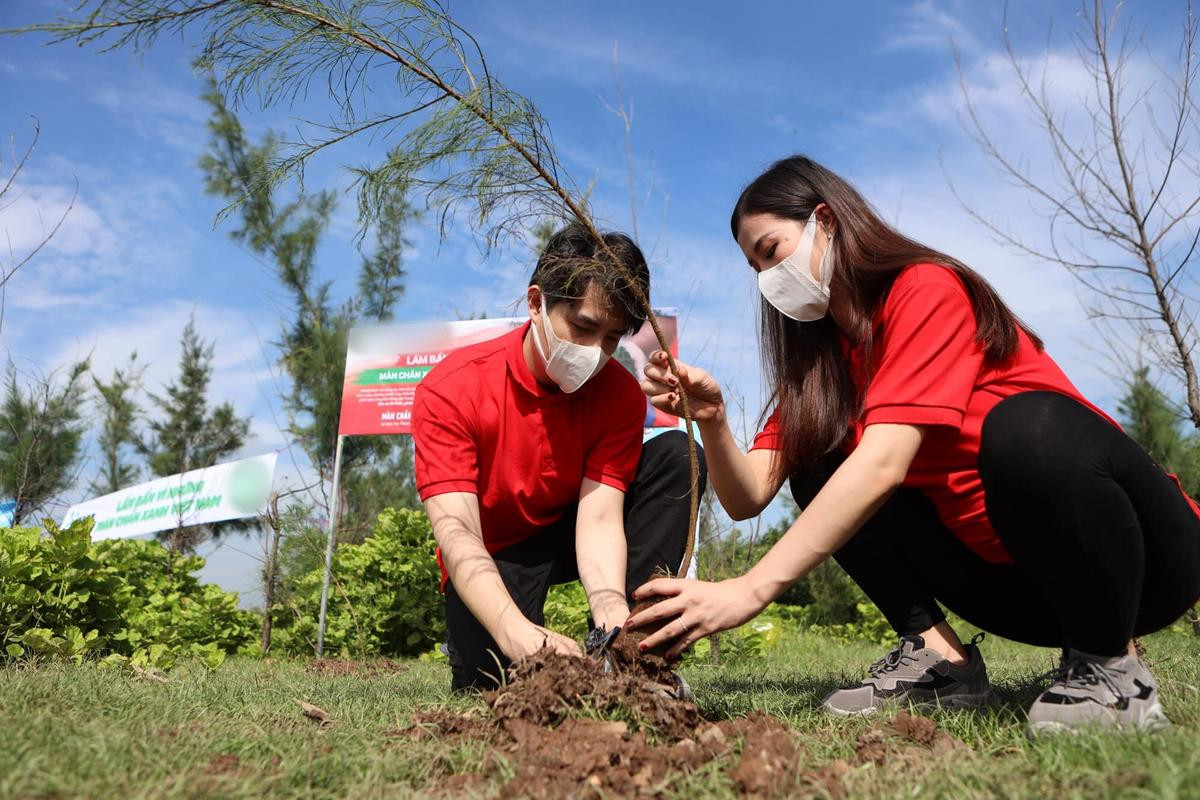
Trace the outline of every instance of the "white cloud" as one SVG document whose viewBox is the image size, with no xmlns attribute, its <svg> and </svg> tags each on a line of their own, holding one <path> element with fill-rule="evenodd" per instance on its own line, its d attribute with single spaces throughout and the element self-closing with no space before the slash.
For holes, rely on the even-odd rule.
<svg viewBox="0 0 1200 800">
<path fill-rule="evenodd" d="M 108 167 L 69 162 L 51 155 L 23 174 L 11 193 L 11 202 L 0 210 L 1 262 L 10 268 L 40 242 L 61 218 L 62 225 L 37 256 L 7 284 L 7 306 L 10 313 L 85 306 L 99 311 L 125 306 L 136 290 L 163 286 L 182 274 L 197 238 L 188 220 L 194 218 L 179 184 L 159 175 L 130 170 L 120 174 Z M 71 200 L 77 184 L 79 193 Z"/>
<path fill-rule="evenodd" d="M 208 115 L 207 107 L 199 96 L 199 83 L 194 91 L 185 91 L 169 86 L 148 72 L 141 71 L 136 82 L 123 85 L 102 83 L 92 91 L 89 99 L 107 111 L 113 120 L 128 127 L 141 138 L 151 141 L 164 143 L 185 153 L 190 158 L 201 152 L 208 137 L 206 122 Z"/>
<path fill-rule="evenodd" d="M 102 317 L 94 324 L 64 333 L 44 360 L 49 364 L 66 364 L 90 356 L 93 372 L 106 379 L 114 368 L 125 366 L 131 352 L 137 352 L 137 362 L 146 366 L 144 381 L 148 391 L 161 394 L 165 384 L 177 378 L 182 330 L 194 312 L 198 333 L 214 347 L 213 374 L 209 389 L 210 402 L 230 401 L 243 414 L 260 400 L 259 385 L 263 355 L 256 329 L 250 315 L 205 305 L 194 305 L 180 298 L 161 302 L 144 310 Z"/>
<path fill-rule="evenodd" d="M 935 0 L 920 0 L 911 7 L 902 12 L 900 25 L 884 39 L 882 49 L 886 51 L 913 50 L 942 50 L 952 38 L 961 47 L 973 49 L 979 43 L 971 31 L 953 15 L 941 8 Z"/>
</svg>

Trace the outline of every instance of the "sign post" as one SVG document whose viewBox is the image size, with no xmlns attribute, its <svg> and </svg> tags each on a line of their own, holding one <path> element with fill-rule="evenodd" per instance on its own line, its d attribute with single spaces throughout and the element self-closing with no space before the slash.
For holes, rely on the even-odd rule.
<svg viewBox="0 0 1200 800">
<path fill-rule="evenodd" d="M 320 606 L 316 650 L 316 655 L 319 659 L 323 654 L 324 636 L 326 625 L 328 594 L 331 577 L 332 563 L 336 534 L 336 524 L 339 512 L 340 486 L 340 475 L 342 458 L 344 435 L 338 434 L 333 472 L 333 490 L 330 506 L 330 510 Z"/>
</svg>

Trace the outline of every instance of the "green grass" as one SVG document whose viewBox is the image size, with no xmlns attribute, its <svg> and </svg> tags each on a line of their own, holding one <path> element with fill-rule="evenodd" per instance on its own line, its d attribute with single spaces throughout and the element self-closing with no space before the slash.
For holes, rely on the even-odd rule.
<svg viewBox="0 0 1200 800">
<path fill-rule="evenodd" d="M 97 667 L 55 664 L 0 668 L 0 797 L 30 798 L 351 797 L 424 797 L 444 786 L 448 775 L 475 771 L 485 759 L 483 746 L 392 736 L 389 731 L 406 726 L 413 711 L 439 708 L 483 713 L 481 701 L 450 697 L 446 665 L 414 661 L 398 674 L 333 677 L 306 672 L 303 663 L 232 660 L 213 674 L 194 667 L 172 671 L 164 684 Z M 1030 743 L 1023 735 L 1023 712 L 1039 688 L 1035 678 L 1053 665 L 1054 653 L 990 638 L 982 645 L 1001 703 L 984 713 L 947 712 L 936 715 L 940 726 L 972 747 L 972 753 L 894 759 L 883 766 L 855 765 L 843 779 L 849 797 L 1200 797 L 1200 638 L 1164 634 L 1147 639 L 1148 658 L 1160 682 L 1164 704 L 1176 727 L 1159 735 L 1089 733 Z M 831 719 L 815 710 L 824 693 L 859 675 L 882 648 L 865 643 L 848 644 L 800 634 L 785 637 L 760 660 L 720 667 L 692 666 L 685 671 L 707 715 L 716 719 L 760 709 L 789 721 L 800 735 L 805 766 L 815 767 L 852 756 L 858 735 L 872 723 Z M 733 789 L 716 763 L 676 782 L 670 797 L 732 797 Z M 300 714 L 297 698 L 329 711 L 336 723 L 323 729 Z M 479 796 L 494 796 L 502 783 L 503 769 L 475 792 Z"/>
</svg>

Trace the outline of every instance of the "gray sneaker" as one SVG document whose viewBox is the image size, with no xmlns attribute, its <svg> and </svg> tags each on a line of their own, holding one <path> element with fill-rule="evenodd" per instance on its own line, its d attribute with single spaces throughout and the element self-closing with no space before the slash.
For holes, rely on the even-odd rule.
<svg viewBox="0 0 1200 800">
<path fill-rule="evenodd" d="M 926 648 L 921 636 L 902 636 L 897 647 L 869 668 L 869 676 L 860 685 L 837 690 L 823 701 L 823 709 L 840 716 L 869 716 L 886 707 L 912 705 L 922 708 L 969 708 L 982 706 L 991 701 L 992 693 L 983 659 L 977 645 L 984 637 L 980 633 L 966 647 L 969 659 L 965 665 L 953 665 L 933 648 Z"/>
<path fill-rule="evenodd" d="M 1049 733 L 1072 731 L 1087 726 L 1153 730 L 1169 727 L 1170 723 L 1159 702 L 1156 682 L 1147 667 L 1137 656 L 1101 657 L 1074 650 L 1065 650 L 1059 667 L 1054 674 L 1054 682 L 1033 703 L 1028 714 L 1028 733 L 1032 736 Z"/>
</svg>

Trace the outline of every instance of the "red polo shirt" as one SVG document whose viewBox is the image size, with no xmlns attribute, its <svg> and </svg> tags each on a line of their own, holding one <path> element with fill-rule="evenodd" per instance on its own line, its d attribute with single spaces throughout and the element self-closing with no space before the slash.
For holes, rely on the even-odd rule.
<svg viewBox="0 0 1200 800">
<path fill-rule="evenodd" d="M 525 540 L 557 520 L 577 502 L 584 477 L 625 491 L 633 480 L 640 457 L 646 401 L 635 378 L 621 364 L 612 359 L 576 392 L 570 394 L 539 385 L 525 361 L 521 348 L 529 323 L 503 336 L 457 350 L 432 369 L 416 389 L 412 419 L 417 489 L 422 500 L 448 492 L 470 492 L 478 495 L 483 541 L 491 554 Z"/>
<path fill-rule="evenodd" d="M 992 529 L 986 512 L 983 487 L 977 466 L 982 424 L 987 413 L 1004 398 L 1024 391 L 1054 391 L 1074 398 L 1114 425 L 1118 424 L 1084 398 L 1048 354 L 1039 351 L 1024 331 L 1019 331 L 1019 346 L 1015 357 L 1000 365 L 985 364 L 981 347 L 975 342 L 976 324 L 973 308 L 963 284 L 954 271 L 941 265 L 917 264 L 905 268 L 896 279 L 876 319 L 875 371 L 868 384 L 859 349 L 847 347 L 854 383 L 865 395 L 863 413 L 853 424 L 844 449 L 849 452 L 857 446 L 867 425 L 881 422 L 930 426 L 903 484 L 923 491 L 936 505 L 942 522 L 984 560 L 1000 564 L 1013 561 Z M 752 449 L 780 449 L 777 411 L 756 437 Z"/>
</svg>

